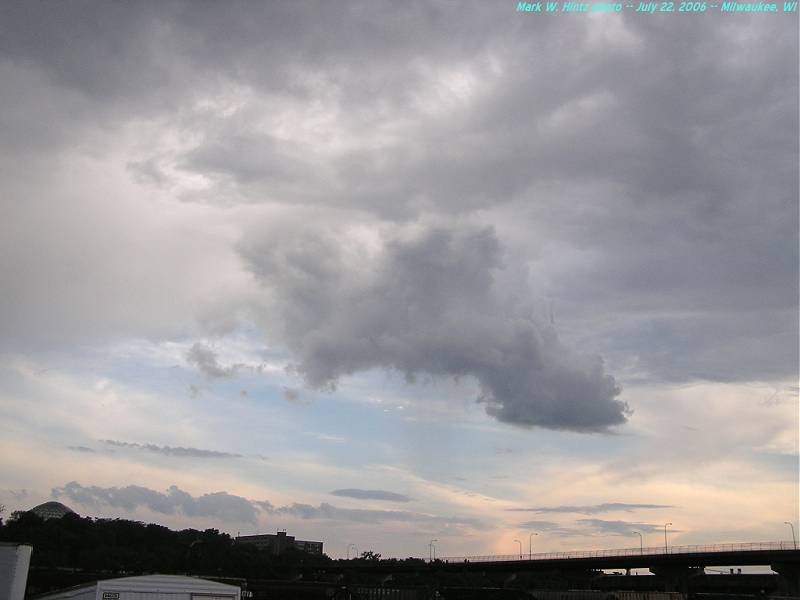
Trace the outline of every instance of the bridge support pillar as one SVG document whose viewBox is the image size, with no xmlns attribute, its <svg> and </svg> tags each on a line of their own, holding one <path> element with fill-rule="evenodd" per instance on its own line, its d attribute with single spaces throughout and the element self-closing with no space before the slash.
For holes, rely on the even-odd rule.
<svg viewBox="0 0 800 600">
<path fill-rule="evenodd" d="M 686 594 L 689 592 L 689 580 L 696 576 L 704 574 L 703 567 L 669 566 L 659 566 L 657 567 L 650 567 L 650 572 L 664 578 L 665 588 L 665 592 L 680 592 Z"/>
<path fill-rule="evenodd" d="M 772 570 L 779 574 L 779 586 L 781 594 L 789 596 L 800 596 L 800 563 L 794 562 L 777 562 L 770 565 Z"/>
</svg>

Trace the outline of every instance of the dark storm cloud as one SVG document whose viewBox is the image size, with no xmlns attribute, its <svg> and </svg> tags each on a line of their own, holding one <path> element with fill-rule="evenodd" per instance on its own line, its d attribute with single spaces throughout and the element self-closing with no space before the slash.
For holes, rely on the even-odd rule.
<svg viewBox="0 0 800 600">
<path fill-rule="evenodd" d="M 216 492 L 195 497 L 181 490 L 176 486 L 172 486 L 164 493 L 140 486 L 132 485 L 120 488 L 116 487 L 105 488 L 94 486 L 83 486 L 77 482 L 73 481 L 60 488 L 53 488 L 52 495 L 56 498 L 66 498 L 72 502 L 91 507 L 105 506 L 123 509 L 130 512 L 142 507 L 163 514 L 173 514 L 180 513 L 188 517 L 211 517 L 234 522 L 256 522 L 257 511 L 251 502 L 244 498 L 223 492 Z"/>
<path fill-rule="evenodd" d="M 330 494 L 337 496 L 354 498 L 358 499 L 387 501 L 396 502 L 410 502 L 411 498 L 405 495 L 393 492 L 382 490 L 374 490 L 354 489 L 351 488 L 347 489 L 338 489 L 330 492 Z"/>
<path fill-rule="evenodd" d="M 619 511 L 630 512 L 645 509 L 673 508 L 669 505 L 647 504 L 613 503 L 602 503 L 602 504 L 579 506 L 574 506 L 566 505 L 550 507 L 516 508 L 505 509 L 509 512 L 525 512 L 548 513 L 569 513 L 592 514 Z"/>
<path fill-rule="evenodd" d="M 144 444 L 118 441 L 114 440 L 100 440 L 104 443 L 112 446 L 136 449 L 173 457 L 208 458 L 218 459 L 241 458 L 240 454 L 229 453 L 211 450 L 186 447 L 180 447 L 160 446 L 153 444 Z"/>
<path fill-rule="evenodd" d="M 277 318 L 284 326 L 285 341 L 298 359 L 295 369 L 309 385 L 320 388 L 335 386 L 341 376 L 373 368 L 396 369 L 411 379 L 418 373 L 454 377 L 474 377 L 481 386 L 480 402 L 486 404 L 486 412 L 499 420 L 517 425 L 598 432 L 626 421 L 627 405 L 616 398 L 620 390 L 613 378 L 605 373 L 600 357 L 579 354 L 564 346 L 551 326 L 536 319 L 535 308 L 518 282 L 508 291 L 498 281 L 505 277 L 501 245 L 491 228 L 429 226 L 384 241 L 379 255 L 369 260 L 365 270 L 324 231 L 307 229 L 300 235 L 277 237 L 275 231 L 251 236 L 242 243 L 241 252 L 256 275 L 277 299 Z"/>
<path fill-rule="evenodd" d="M 0 68 L 6 85 L 0 87 L 1 167 L 38 183 L 49 170 L 10 168 L 21 157 L 94 146 L 98 128 L 112 135 L 130 123 L 170 124 L 181 147 L 142 153 L 128 161 L 132 174 L 169 190 L 175 170 L 209 181 L 210 189 L 191 197 L 207 202 L 336 207 L 343 219 L 406 224 L 429 214 L 496 223 L 495 234 L 514 261 L 525 264 L 557 307 L 561 334 L 480 291 L 478 284 L 453 287 L 462 297 L 426 306 L 387 299 L 394 315 L 374 307 L 360 315 L 345 304 L 364 291 L 366 304 L 380 304 L 376 289 L 392 293 L 432 287 L 401 243 L 390 244 L 359 282 L 352 272 L 339 288 L 338 240 L 304 240 L 301 219 L 273 246 L 248 238 L 242 247 L 249 266 L 286 305 L 262 320 L 270 334 L 280 318 L 288 317 L 286 340 L 311 385 L 330 384 L 342 375 L 373 367 L 477 378 L 489 413 L 508 422 L 592 431 L 625 421 L 615 387 L 594 354 L 630 366 L 647 380 L 759 380 L 797 376 L 798 198 L 797 24 L 787 19 L 700 20 L 678 16 L 670 23 L 627 16 L 599 21 L 527 19 L 494 3 L 344 3 L 197 4 L 186 2 L 129 5 L 9 3 L 0 8 Z M 72 322 L 71 335 L 96 328 L 128 335 L 178 336 L 159 294 L 146 308 L 125 303 L 112 293 L 117 279 L 96 274 L 126 272 L 126 261 L 111 262 L 111 248 L 89 254 L 64 252 L 58 232 L 75 241 L 88 231 L 106 231 L 105 223 L 57 218 L 47 189 L 41 204 L 16 202 L 0 231 L 0 280 L 14 282 L 0 325 L 22 338 L 40 333 L 43 340 Z M 233 374 L 202 346 L 190 359 L 211 378 Z M 475 251 L 476 271 L 485 275 L 497 270 L 489 252 Z M 263 265 L 266 251 L 283 256 L 296 273 Z M 509 298 L 530 295 L 520 282 L 503 288 Z M 96 215 L 101 209 L 90 204 L 68 207 L 70 213 Z M 287 124 L 310 129 L 309 138 L 279 129 Z M 279 125 L 260 123 L 289 106 Z M 181 282 L 167 273 L 158 281 L 180 288 Z M 46 267 L 65 261 L 77 274 Z M 410 330 L 398 336 L 388 322 Z M 83 281 L 102 282 L 89 292 Z M 26 189 L 7 198 L 29 198 Z M 54 237 L 41 226 L 51 220 Z M 262 307 L 253 299 L 248 314 Z"/>
<path fill-rule="evenodd" d="M 70 141 L 70 132 L 89 123 L 112 127 L 121 119 L 160 116 L 181 111 L 203 96 L 234 88 L 279 93 L 305 100 L 327 91 L 349 104 L 361 104 L 378 89 L 386 92 L 381 108 L 400 110 L 411 101 L 410 85 L 419 80 L 414 68 L 397 68 L 398 61 L 456 60 L 492 43 L 478 35 L 489 27 L 502 32 L 514 16 L 491 20 L 492 10 L 476 2 L 471 8 L 476 19 L 454 21 L 450 9 L 425 2 L 409 2 L 399 11 L 394 3 L 354 2 L 332 6 L 321 3 L 254 4 L 240 1 L 200 7 L 190 2 L 177 0 L 131 6 L 84 2 L 49 6 L 33 3 L 0 6 L 0 55 L 11 65 L 28 69 L 45 88 L 39 90 L 41 99 L 58 89 L 57 102 L 38 102 L 31 107 L 46 119 L 28 118 L 25 110 L 17 110 L 4 124 L 21 135 L 12 136 L 16 144 L 48 151 Z M 159 179 L 162 175 L 159 166 L 148 160 L 131 161 Z M 214 171 L 214 160 L 201 158 L 215 153 L 201 150 L 194 155 L 209 172 Z M 4 86 L 10 100 L 26 86 Z M 48 120 L 59 113 L 60 104 L 65 118 Z M 409 53 L 409 35 L 415 43 Z"/>
</svg>

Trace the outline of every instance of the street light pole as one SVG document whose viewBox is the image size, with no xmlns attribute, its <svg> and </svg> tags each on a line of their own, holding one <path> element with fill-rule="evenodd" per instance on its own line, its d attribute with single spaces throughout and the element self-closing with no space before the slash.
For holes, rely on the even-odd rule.
<svg viewBox="0 0 800 600">
<path fill-rule="evenodd" d="M 522 544 L 520 540 L 515 539 L 514 541 L 518 543 L 519 545 L 519 558 L 521 561 L 522 557 Z"/>
<path fill-rule="evenodd" d="M 640 532 L 636 531 L 632 532 L 636 534 L 640 537 L 640 555 L 643 554 L 643 540 L 642 535 Z"/>
<path fill-rule="evenodd" d="M 794 527 L 792 523 L 787 521 L 783 523 L 786 524 L 790 526 L 792 533 L 792 537 L 794 548 L 796 551 L 798 549 L 796 536 L 795 533 Z"/>
<path fill-rule="evenodd" d="M 539 534 L 534 532 L 529 534 L 529 560 L 531 560 L 532 554 L 532 536 L 537 535 Z"/>
<path fill-rule="evenodd" d="M 669 526 L 673 525 L 671 522 L 669 523 L 665 523 L 664 528 L 665 551 L 666 554 L 668 554 L 667 532 L 667 526 Z"/>
<path fill-rule="evenodd" d="M 434 542 L 438 542 L 438 539 L 434 539 L 429 542 L 429 562 L 432 562 L 435 556 L 434 551 L 435 553 L 435 549 Z"/>
</svg>

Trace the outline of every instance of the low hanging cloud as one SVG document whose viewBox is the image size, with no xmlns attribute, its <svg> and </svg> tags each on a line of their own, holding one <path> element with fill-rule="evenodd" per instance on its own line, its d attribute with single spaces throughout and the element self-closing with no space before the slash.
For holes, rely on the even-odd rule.
<svg viewBox="0 0 800 600">
<path fill-rule="evenodd" d="M 410 502 L 411 498 L 405 495 L 393 492 L 382 490 L 375 490 L 353 489 L 339 489 L 329 492 L 336 496 L 367 500 L 375 500 L 397 502 Z"/>
<path fill-rule="evenodd" d="M 260 511 L 272 516 L 283 515 L 303 519 L 367 523 L 402 522 L 444 527 L 467 527 L 477 529 L 486 528 L 481 520 L 467 517 L 434 515 L 407 511 L 340 508 L 327 503 L 321 503 L 317 506 L 298 503 L 277 507 L 267 500 L 253 500 L 223 492 L 218 492 L 194 496 L 173 485 L 164 493 L 141 486 L 112 487 L 84 486 L 74 480 L 59 488 L 53 488 L 51 493 L 54 498 L 64 498 L 73 503 L 96 508 L 104 506 L 132 512 L 139 508 L 146 508 L 154 512 L 167 515 L 181 514 L 190 517 L 212 517 L 231 522 L 257 523 Z"/>
<path fill-rule="evenodd" d="M 144 444 L 111 440 L 100 440 L 105 444 L 112 446 L 146 451 L 167 456 L 180 457 L 203 458 L 225 459 L 236 458 L 242 458 L 240 454 L 188 447 L 180 447 L 160 446 L 153 444 Z"/>
<path fill-rule="evenodd" d="M 594 514 L 619 511 L 628 512 L 632 512 L 636 510 L 651 509 L 672 508 L 672 505 L 648 504 L 610 503 L 602 503 L 602 504 L 579 506 L 569 505 L 565 505 L 549 507 L 516 508 L 505 509 L 508 512 L 524 512 L 547 513 L 567 513 Z"/>
<path fill-rule="evenodd" d="M 284 341 L 295 357 L 294 369 L 311 388 L 334 388 L 340 377 L 376 368 L 400 371 L 411 382 L 417 374 L 457 378 L 472 376 L 480 386 L 479 399 L 487 413 L 498 420 L 520 426 L 581 431 L 602 431 L 625 422 L 629 411 L 626 403 L 617 399 L 621 389 L 613 377 L 605 373 L 602 358 L 577 352 L 563 345 L 552 325 L 536 317 L 537 310 L 524 279 L 505 268 L 503 249 L 493 229 L 454 225 L 418 227 L 394 232 L 361 245 L 347 240 L 345 233 L 298 226 L 291 232 L 255 230 L 240 244 L 240 251 L 251 271 L 269 291 L 274 302 L 269 322 L 282 325 Z"/>
<path fill-rule="evenodd" d="M 64 498 L 71 502 L 90 507 L 108 506 L 132 512 L 138 508 L 144 507 L 161 514 L 169 515 L 182 514 L 188 517 L 214 517 L 225 521 L 257 523 L 257 509 L 248 499 L 223 492 L 210 493 L 195 497 L 173 485 L 164 493 L 140 486 L 112 487 L 83 486 L 77 482 L 73 481 L 60 488 L 54 488 L 51 493 L 56 498 Z"/>
</svg>

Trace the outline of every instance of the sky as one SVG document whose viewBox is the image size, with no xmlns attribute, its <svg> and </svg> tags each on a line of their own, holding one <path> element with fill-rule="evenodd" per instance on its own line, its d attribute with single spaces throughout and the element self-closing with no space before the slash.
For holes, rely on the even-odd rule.
<svg viewBox="0 0 800 600">
<path fill-rule="evenodd" d="M 519 14 L 513 2 L 85 2 L 0 4 L 0 502 L 8 513 L 58 499 L 83 515 L 252 534 L 284 529 L 299 539 L 322 540 L 329 556 L 345 556 L 349 546 L 399 557 L 436 555 L 451 556 L 633 547 L 664 544 L 691 544 L 792 540 L 788 522 L 798 526 L 798 25 L 796 14 Z"/>
</svg>

